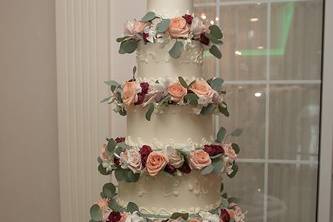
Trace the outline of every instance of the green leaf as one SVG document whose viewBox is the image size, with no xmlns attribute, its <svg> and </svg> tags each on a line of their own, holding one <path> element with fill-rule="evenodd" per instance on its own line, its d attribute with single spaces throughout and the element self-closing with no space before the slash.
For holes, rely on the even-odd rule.
<svg viewBox="0 0 333 222">
<path fill-rule="evenodd" d="M 112 199 L 113 199 L 113 198 L 116 194 L 116 188 L 112 183 L 108 183 L 104 185 L 103 188 L 103 193 L 107 198 Z"/>
<path fill-rule="evenodd" d="M 206 36 L 212 43 L 217 44 L 219 45 L 223 43 L 220 39 L 218 39 L 214 36 L 208 33 L 205 34 Z"/>
<path fill-rule="evenodd" d="M 127 176 L 127 174 L 126 170 L 121 168 L 117 168 L 115 171 L 115 176 L 118 182 L 119 181 L 125 181 Z"/>
<path fill-rule="evenodd" d="M 169 53 L 171 57 L 176 59 L 180 57 L 184 49 L 184 45 L 182 41 L 176 41 L 172 48 L 169 51 Z"/>
<path fill-rule="evenodd" d="M 224 183 L 221 183 L 220 189 L 220 193 L 223 193 L 224 187 Z"/>
<path fill-rule="evenodd" d="M 133 202 L 129 202 L 127 205 L 127 208 L 126 208 L 128 212 L 132 213 L 137 212 L 139 211 L 139 207 L 134 203 Z"/>
<path fill-rule="evenodd" d="M 98 170 L 102 175 L 107 176 L 105 175 L 109 175 L 113 172 L 110 171 L 107 171 L 106 168 L 105 169 L 101 163 L 100 165 L 99 163 Z"/>
<path fill-rule="evenodd" d="M 232 178 L 237 174 L 238 170 L 238 166 L 235 162 L 232 167 L 232 173 L 228 174 L 228 177 L 231 178 Z"/>
<path fill-rule="evenodd" d="M 155 107 L 153 103 L 151 103 L 150 105 L 149 103 L 148 110 L 145 115 L 146 118 L 149 122 L 151 119 L 152 114 L 154 111 Z"/>
<path fill-rule="evenodd" d="M 194 93 L 191 93 L 187 94 L 184 98 L 188 104 L 194 105 L 198 105 L 198 101 L 199 97 L 195 94 Z"/>
<path fill-rule="evenodd" d="M 217 135 L 216 141 L 219 143 L 222 143 L 223 139 L 224 140 L 226 133 L 226 129 L 223 127 L 221 127 L 218 132 Z"/>
<path fill-rule="evenodd" d="M 150 11 L 149 13 L 148 11 L 144 17 L 142 17 L 141 21 L 144 22 L 148 22 L 154 19 L 155 17 L 156 19 L 156 14 L 155 13 Z"/>
<path fill-rule="evenodd" d="M 118 42 L 122 42 L 128 38 L 129 38 L 129 36 L 126 36 L 118 38 L 115 40 Z"/>
<path fill-rule="evenodd" d="M 240 148 L 238 144 L 234 143 L 231 144 L 233 145 L 231 145 L 236 154 L 239 154 L 240 152 Z"/>
<path fill-rule="evenodd" d="M 110 139 L 108 139 L 107 149 L 109 153 L 110 151 L 111 155 L 113 153 L 115 148 L 117 144 L 117 142 L 112 138 Z"/>
<path fill-rule="evenodd" d="M 237 137 L 241 135 L 243 131 L 242 129 L 238 128 L 234 130 L 231 134 L 231 136 Z"/>
<path fill-rule="evenodd" d="M 184 81 L 183 77 L 178 77 L 178 79 L 180 83 L 184 88 L 188 88 L 189 87 L 185 80 Z"/>
<path fill-rule="evenodd" d="M 109 208 L 114 211 L 116 212 L 120 212 L 124 210 L 124 208 L 120 206 L 116 200 L 114 198 L 113 200 L 109 202 Z"/>
<path fill-rule="evenodd" d="M 120 86 L 121 85 L 117 82 L 113 80 L 111 80 L 103 82 L 108 85 L 109 86 L 110 86 L 112 92 L 114 92 L 116 88 Z"/>
<path fill-rule="evenodd" d="M 173 213 L 170 218 L 170 219 L 174 219 L 175 220 L 181 218 L 185 220 L 187 220 L 189 218 L 189 214 L 187 213 L 181 213 L 175 212 L 177 213 Z"/>
<path fill-rule="evenodd" d="M 217 39 L 221 39 L 223 36 L 223 34 L 220 28 L 216 25 L 211 25 L 210 27 L 209 25 L 210 34 Z"/>
<path fill-rule="evenodd" d="M 129 54 L 133 53 L 137 48 L 138 46 L 138 41 L 134 39 L 129 39 L 127 40 L 122 42 L 120 46 L 119 53 L 122 54 L 128 53 Z"/>
<path fill-rule="evenodd" d="M 222 55 L 220 50 L 216 45 L 212 45 L 210 49 L 209 48 L 209 52 L 217 58 L 220 59 L 222 58 Z"/>
<path fill-rule="evenodd" d="M 168 30 L 170 23 L 170 19 L 163 19 L 156 27 L 156 31 L 159 33 L 163 33 Z"/>
<path fill-rule="evenodd" d="M 102 212 L 100 208 L 96 203 L 95 205 L 93 205 L 90 209 L 90 215 L 92 220 L 97 222 L 98 221 L 102 221 L 103 219 Z"/>
<path fill-rule="evenodd" d="M 210 86 L 213 87 L 211 88 L 218 92 L 220 92 L 222 90 L 222 86 L 224 82 L 224 80 L 220 78 L 216 78 L 214 79 L 210 82 Z"/>
<path fill-rule="evenodd" d="M 129 183 L 133 182 L 137 182 L 139 180 L 140 176 L 139 172 L 138 174 L 137 172 L 136 174 L 132 172 L 132 171 L 128 169 L 127 171 L 126 178 L 126 182 L 131 182 Z"/>
<path fill-rule="evenodd" d="M 112 97 L 113 96 L 108 96 L 110 97 L 105 98 L 99 102 L 103 103 L 109 101 Z"/>
<path fill-rule="evenodd" d="M 223 103 L 218 105 L 218 108 L 220 112 L 221 113 L 227 117 L 231 116 L 230 115 L 227 107 L 227 103 L 226 105 L 223 101 Z"/>
<path fill-rule="evenodd" d="M 219 173 L 221 172 L 223 165 L 222 160 L 220 159 L 214 159 L 212 163 L 212 164 L 214 168 L 214 172 L 218 174 Z"/>
<path fill-rule="evenodd" d="M 212 164 L 205 167 L 205 168 L 201 170 L 201 174 L 203 175 L 207 175 L 213 172 L 214 171 L 214 167 Z"/>
<path fill-rule="evenodd" d="M 239 199 L 234 197 L 230 197 L 229 199 L 228 197 L 228 202 L 230 203 L 234 203 L 238 204 L 239 203 Z"/>
<path fill-rule="evenodd" d="M 208 104 L 207 106 L 203 107 L 202 108 L 200 113 L 201 115 L 205 115 L 213 113 L 216 107 L 215 108 L 214 104 Z"/>
</svg>

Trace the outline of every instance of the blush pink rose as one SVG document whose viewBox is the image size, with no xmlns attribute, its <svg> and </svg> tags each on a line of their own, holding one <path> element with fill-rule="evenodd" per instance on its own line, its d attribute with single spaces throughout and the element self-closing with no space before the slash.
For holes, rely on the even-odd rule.
<svg viewBox="0 0 333 222">
<path fill-rule="evenodd" d="M 212 99 L 216 93 L 205 80 L 197 80 L 190 86 L 190 90 L 194 92 L 199 98 L 198 102 L 200 103 L 198 104 L 206 105 L 211 102 L 212 102 Z"/>
<path fill-rule="evenodd" d="M 201 34 L 205 32 L 206 30 L 207 32 L 207 29 L 203 22 L 200 18 L 196 17 L 194 18 L 193 18 L 191 27 L 191 31 L 193 35 L 195 38 L 199 38 Z"/>
<path fill-rule="evenodd" d="M 119 221 L 120 222 L 126 222 L 128 216 L 127 213 L 123 212 L 119 214 L 121 215 L 121 217 Z"/>
<path fill-rule="evenodd" d="M 171 37 L 176 38 L 184 38 L 188 37 L 190 29 L 188 26 L 187 21 L 182 17 L 177 17 L 173 19 L 171 19 L 171 20 L 168 31 Z"/>
<path fill-rule="evenodd" d="M 139 33 L 143 33 L 144 29 L 147 25 L 148 24 L 141 21 L 134 20 L 132 21 L 128 21 L 125 27 L 125 34 L 130 35 L 134 35 Z"/>
<path fill-rule="evenodd" d="M 207 166 L 209 166 L 212 162 L 208 153 L 203 150 L 194 150 L 196 151 L 192 151 L 190 154 L 189 160 L 191 168 L 194 169 L 200 170 Z"/>
<path fill-rule="evenodd" d="M 107 145 L 105 144 L 104 143 L 101 149 L 100 154 L 99 156 L 102 161 L 106 161 L 110 160 L 110 157 L 107 151 Z"/>
<path fill-rule="evenodd" d="M 107 217 L 108 219 L 110 212 L 111 214 L 111 210 L 108 205 L 110 201 L 108 199 L 104 198 L 99 200 L 96 203 L 100 208 L 102 212 L 102 214 L 103 220 L 107 220 Z"/>
<path fill-rule="evenodd" d="M 179 102 L 180 102 L 187 93 L 187 89 L 184 87 L 179 83 L 174 83 L 169 85 L 167 90 L 168 92 L 171 96 L 171 100 L 178 103 Z"/>
<path fill-rule="evenodd" d="M 150 176 L 155 176 L 166 166 L 169 161 L 167 156 L 162 152 L 158 151 L 154 151 L 150 153 L 147 159 L 146 166 L 148 172 Z"/>
<path fill-rule="evenodd" d="M 169 161 L 169 164 L 176 168 L 180 168 L 184 163 L 184 158 L 180 153 L 180 152 L 173 148 L 169 147 L 167 149 L 167 153 Z"/>
<path fill-rule="evenodd" d="M 123 101 L 125 105 L 129 106 L 133 104 L 137 101 L 137 93 L 136 91 L 137 87 L 136 82 L 132 81 L 131 82 L 127 81 L 124 86 L 123 89 Z"/>
<path fill-rule="evenodd" d="M 229 158 L 229 160 L 233 161 L 237 159 L 237 155 L 232 147 L 232 144 L 224 144 L 223 147 L 225 155 Z"/>
<path fill-rule="evenodd" d="M 134 173 L 138 173 L 141 171 L 142 167 L 141 157 L 140 152 L 134 149 L 130 149 L 125 151 L 120 154 L 120 160 L 121 164 L 124 168 L 128 168 L 127 167 Z"/>
</svg>

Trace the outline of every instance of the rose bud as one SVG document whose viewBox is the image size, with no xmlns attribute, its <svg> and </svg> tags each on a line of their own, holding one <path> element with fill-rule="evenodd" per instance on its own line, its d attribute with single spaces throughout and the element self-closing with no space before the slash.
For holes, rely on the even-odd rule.
<svg viewBox="0 0 333 222">
<path fill-rule="evenodd" d="M 185 174 L 187 174 L 191 173 L 191 169 L 188 163 L 187 162 L 186 160 L 183 165 L 179 168 L 178 169 L 179 171 Z"/>
<path fill-rule="evenodd" d="M 116 222 L 120 221 L 121 217 L 121 214 L 118 212 L 111 212 L 108 218 L 108 221 L 111 222 Z"/>
<path fill-rule="evenodd" d="M 207 34 L 203 33 L 200 35 L 200 42 L 205 45 L 209 45 L 210 40 L 209 39 L 206 35 Z"/>
<path fill-rule="evenodd" d="M 151 147 L 146 145 L 143 145 L 139 152 L 141 156 L 141 159 L 143 167 L 147 166 L 146 165 L 147 159 L 149 155 L 152 151 Z"/>
<path fill-rule="evenodd" d="M 175 167 L 169 164 L 167 164 L 164 169 L 164 171 L 172 175 L 177 171 Z"/>
<path fill-rule="evenodd" d="M 193 20 L 193 16 L 189 14 L 186 14 L 182 17 L 186 20 L 187 24 L 191 25 Z"/>
</svg>

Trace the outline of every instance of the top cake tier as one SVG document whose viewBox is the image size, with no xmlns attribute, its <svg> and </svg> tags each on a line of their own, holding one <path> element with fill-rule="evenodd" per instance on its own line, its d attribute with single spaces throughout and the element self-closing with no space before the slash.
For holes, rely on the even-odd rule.
<svg viewBox="0 0 333 222">
<path fill-rule="evenodd" d="M 188 12 L 193 12 L 193 0 L 148 0 L 147 3 L 147 7 L 148 11 L 152 11 L 159 15 L 163 17 L 170 17 L 168 18 L 174 17 L 181 16 Z"/>
</svg>

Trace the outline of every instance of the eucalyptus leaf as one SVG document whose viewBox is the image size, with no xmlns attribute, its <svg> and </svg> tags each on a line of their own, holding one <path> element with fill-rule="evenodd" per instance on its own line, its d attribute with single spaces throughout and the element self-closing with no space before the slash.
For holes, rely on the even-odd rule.
<svg viewBox="0 0 333 222">
<path fill-rule="evenodd" d="M 224 80 L 220 78 L 216 78 L 212 80 L 210 84 L 210 85 L 212 88 L 213 89 L 218 92 L 220 92 L 222 90 L 222 86 L 224 82 Z"/>
<path fill-rule="evenodd" d="M 178 79 L 180 83 L 184 88 L 188 88 L 189 87 L 185 80 L 184 81 L 183 77 L 178 77 Z"/>
<path fill-rule="evenodd" d="M 113 200 L 109 202 L 109 208 L 114 211 L 116 212 L 120 212 L 124 210 L 124 208 L 120 206 L 118 202 L 114 199 Z"/>
<path fill-rule="evenodd" d="M 222 58 L 222 54 L 220 50 L 216 45 L 212 45 L 210 49 L 209 48 L 209 52 L 217 58 L 220 59 Z"/>
<path fill-rule="evenodd" d="M 223 36 L 223 34 L 220 28 L 218 27 L 220 26 L 215 25 L 211 25 L 210 27 L 209 25 L 210 34 L 216 38 L 217 39 L 221 39 Z"/>
<path fill-rule="evenodd" d="M 157 23 L 156 30 L 158 33 L 163 33 L 168 30 L 170 23 L 170 19 L 163 19 L 158 25 Z"/>
<path fill-rule="evenodd" d="M 226 133 L 226 129 L 223 127 L 221 127 L 218 132 L 217 135 L 216 141 L 219 143 L 222 143 L 225 137 Z"/>
<path fill-rule="evenodd" d="M 171 57 L 176 59 L 180 57 L 184 49 L 184 45 L 182 41 L 176 41 L 172 48 L 169 51 L 169 53 Z"/>
<path fill-rule="evenodd" d="M 224 183 L 221 183 L 220 189 L 220 193 L 223 193 L 224 189 Z"/>
<path fill-rule="evenodd" d="M 102 103 L 109 101 L 112 97 L 113 96 L 108 96 L 110 97 L 107 97 L 100 101 Z"/>
<path fill-rule="evenodd" d="M 240 202 L 238 198 L 234 197 L 230 197 L 229 199 L 228 197 L 228 202 L 230 203 L 234 203 L 238 204 Z"/>
<path fill-rule="evenodd" d="M 96 203 L 95 205 L 93 205 L 90 209 L 90 215 L 92 220 L 97 222 L 98 221 L 102 221 L 103 218 L 101 209 L 100 208 Z"/>
<path fill-rule="evenodd" d="M 113 199 L 113 198 L 116 194 L 116 188 L 112 183 L 108 183 L 104 185 L 103 188 L 103 193 L 107 198 L 112 199 Z"/>
<path fill-rule="evenodd" d="M 118 182 L 119 181 L 125 181 L 127 176 L 126 170 L 121 168 L 117 168 L 115 171 L 115 176 Z"/>
<path fill-rule="evenodd" d="M 237 137 L 241 135 L 243 131 L 242 129 L 238 128 L 234 130 L 231 134 L 231 136 Z"/>
<path fill-rule="evenodd" d="M 205 168 L 201 170 L 201 174 L 203 175 L 207 175 L 213 172 L 214 171 L 214 167 L 212 164 L 205 167 Z"/>
<path fill-rule="evenodd" d="M 137 70 L 137 67 L 135 66 L 133 67 L 133 71 L 132 70 L 133 78 L 135 75 Z M 134 79 L 134 78 L 133 79 Z"/>
<path fill-rule="evenodd" d="M 126 182 L 137 182 L 139 180 L 140 176 L 139 172 L 138 174 L 137 172 L 136 174 L 132 172 L 132 171 L 128 169 L 127 171 L 126 178 Z"/>
<path fill-rule="evenodd" d="M 231 178 L 232 178 L 237 174 L 238 170 L 238 166 L 235 162 L 232 167 L 232 173 L 228 174 L 228 177 Z"/>
<path fill-rule="evenodd" d="M 218 106 L 219 112 L 226 116 L 227 117 L 231 116 L 230 115 L 229 111 L 228 110 L 227 106 L 220 104 Z"/>
<path fill-rule="evenodd" d="M 155 13 L 150 11 L 149 13 L 148 11 L 144 17 L 142 17 L 141 21 L 146 22 L 148 22 L 154 19 L 155 17 L 156 19 L 156 14 Z"/>
<path fill-rule="evenodd" d="M 110 171 L 106 171 L 108 170 L 102 166 L 104 165 L 100 164 L 98 166 L 98 170 L 102 175 L 107 176 L 105 175 L 109 175 L 112 173 Z"/>
<path fill-rule="evenodd" d="M 239 154 L 240 152 L 240 148 L 238 144 L 234 143 L 231 144 L 231 145 L 236 154 Z"/>
<path fill-rule="evenodd" d="M 222 40 L 218 39 L 214 36 L 208 33 L 205 34 L 206 36 L 212 43 L 217 44 L 218 44 L 218 45 L 223 43 Z"/>
<path fill-rule="evenodd" d="M 154 111 L 155 107 L 153 103 L 151 103 L 150 105 L 149 103 L 148 110 L 145 115 L 146 118 L 149 122 L 151 119 L 152 114 Z"/>
<path fill-rule="evenodd" d="M 133 213 L 137 211 L 138 213 L 139 210 L 139 208 L 135 203 L 131 202 L 130 202 L 127 204 L 127 208 L 126 208 L 128 212 Z"/>
<path fill-rule="evenodd" d="M 181 218 L 185 220 L 188 220 L 189 216 L 189 214 L 187 213 L 181 213 L 175 212 L 177 213 L 173 213 L 170 218 L 171 219 L 175 220 Z"/>
<path fill-rule="evenodd" d="M 118 42 L 122 42 L 128 38 L 129 38 L 129 36 L 126 36 L 118 38 L 115 40 Z"/>
<path fill-rule="evenodd" d="M 198 105 L 198 101 L 199 97 L 195 94 L 193 93 L 189 93 L 184 97 L 186 101 L 186 103 L 193 105 Z"/>
<path fill-rule="evenodd" d="M 122 54 L 128 53 L 129 54 L 133 53 L 137 48 L 138 46 L 138 41 L 134 39 L 129 39 L 127 40 L 122 42 L 119 49 L 119 53 Z"/>
<path fill-rule="evenodd" d="M 110 139 L 108 139 L 108 141 L 107 148 L 108 152 L 112 154 L 113 153 L 115 148 L 117 144 L 117 142 L 112 138 Z"/>
<path fill-rule="evenodd" d="M 222 160 L 220 159 L 214 159 L 212 163 L 214 170 L 215 174 L 216 172 L 217 174 L 221 172 L 223 165 Z"/>
</svg>

